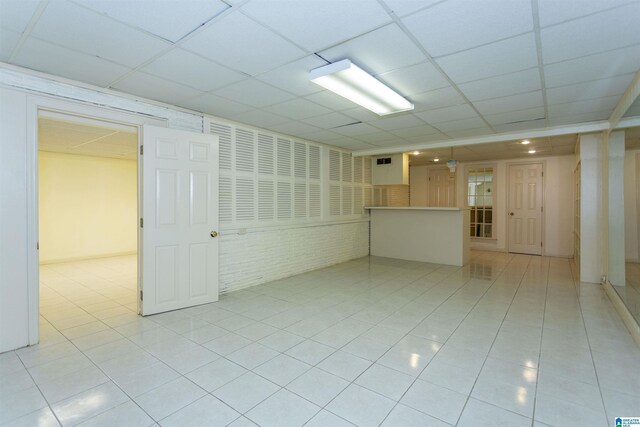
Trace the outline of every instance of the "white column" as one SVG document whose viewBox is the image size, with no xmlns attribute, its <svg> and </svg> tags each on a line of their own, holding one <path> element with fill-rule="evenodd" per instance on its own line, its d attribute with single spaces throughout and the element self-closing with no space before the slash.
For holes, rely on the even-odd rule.
<svg viewBox="0 0 640 427">
<path fill-rule="evenodd" d="M 580 173 L 580 281 L 599 284 L 603 272 L 603 262 L 601 250 L 602 242 L 601 243 L 602 234 L 601 227 L 603 226 L 601 205 L 602 201 L 602 167 L 601 146 L 603 142 L 603 134 L 579 135 L 579 149 L 581 166 Z"/>
<path fill-rule="evenodd" d="M 624 131 L 616 131 L 609 134 L 608 153 L 608 261 L 608 277 L 611 284 L 622 286 L 625 284 L 625 231 L 624 198 L 624 174 L 625 152 L 625 135 Z"/>
</svg>

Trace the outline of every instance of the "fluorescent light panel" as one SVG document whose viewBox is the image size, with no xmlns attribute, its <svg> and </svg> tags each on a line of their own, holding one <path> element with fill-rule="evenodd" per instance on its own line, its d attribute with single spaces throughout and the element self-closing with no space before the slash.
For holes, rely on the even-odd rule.
<svg viewBox="0 0 640 427">
<path fill-rule="evenodd" d="M 347 59 L 345 59 L 310 71 L 309 80 L 363 107 L 368 109 L 381 116 L 414 109 L 414 105 L 400 95 Z"/>
</svg>

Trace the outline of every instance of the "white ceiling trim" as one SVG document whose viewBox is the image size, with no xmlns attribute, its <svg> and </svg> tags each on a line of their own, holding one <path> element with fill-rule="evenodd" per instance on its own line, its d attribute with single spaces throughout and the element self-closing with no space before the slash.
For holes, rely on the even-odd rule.
<svg viewBox="0 0 640 427">
<path fill-rule="evenodd" d="M 620 99 L 617 105 L 613 111 L 609 119 L 611 126 L 610 130 L 617 126 L 621 119 L 634 102 L 640 95 L 640 71 L 638 71 L 630 84 Z"/>
<path fill-rule="evenodd" d="M 512 141 L 522 139 L 529 139 L 565 135 L 579 133 L 590 133 L 608 130 L 610 126 L 608 121 L 584 123 L 574 125 L 560 126 L 524 131 L 497 134 L 479 137 L 465 138 L 445 140 L 435 142 L 415 144 L 401 146 L 362 150 L 357 150 L 352 153 L 355 157 L 372 155 L 389 154 L 419 150 L 426 150 L 438 148 L 475 145 L 489 143 Z"/>
</svg>

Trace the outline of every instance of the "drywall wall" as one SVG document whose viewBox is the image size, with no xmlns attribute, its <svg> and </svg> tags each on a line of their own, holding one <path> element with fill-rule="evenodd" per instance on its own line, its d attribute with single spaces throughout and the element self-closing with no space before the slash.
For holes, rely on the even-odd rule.
<svg viewBox="0 0 640 427">
<path fill-rule="evenodd" d="M 573 192 L 575 159 L 574 155 L 564 156 L 543 157 L 532 159 L 519 159 L 484 161 L 480 163 L 470 162 L 459 162 L 456 172 L 456 198 L 458 207 L 465 206 L 466 188 L 466 170 L 477 165 L 494 166 L 494 221 L 495 227 L 493 239 L 472 239 L 471 248 L 503 251 L 507 250 L 506 204 L 507 202 L 508 168 L 510 164 L 517 164 L 526 161 L 544 163 L 544 214 L 543 253 L 548 256 L 569 257 L 573 256 Z M 411 167 L 417 171 L 426 167 Z M 424 191 L 420 188 L 412 191 Z M 418 172 L 426 176 L 426 172 Z"/>
<path fill-rule="evenodd" d="M 410 166 L 409 171 L 410 193 L 410 206 L 428 206 L 428 166 Z"/>
<path fill-rule="evenodd" d="M 0 353 L 9 350 L 27 345 L 29 337 L 29 301 L 27 253 L 27 231 L 28 217 L 26 212 L 27 202 L 27 158 L 26 141 L 27 137 L 26 96 L 21 93 L 0 89 Z"/>
<path fill-rule="evenodd" d="M 640 193 L 640 150 L 629 150 L 625 152 L 624 169 L 624 201 L 625 233 L 625 257 L 627 261 L 636 262 L 640 261 L 639 223 L 640 221 L 638 209 L 639 203 L 638 196 Z"/>
<path fill-rule="evenodd" d="M 137 161 L 130 160 L 66 154 L 39 151 L 39 223 L 40 263 L 56 262 L 87 258 L 111 256 L 134 253 L 137 249 Z"/>
</svg>

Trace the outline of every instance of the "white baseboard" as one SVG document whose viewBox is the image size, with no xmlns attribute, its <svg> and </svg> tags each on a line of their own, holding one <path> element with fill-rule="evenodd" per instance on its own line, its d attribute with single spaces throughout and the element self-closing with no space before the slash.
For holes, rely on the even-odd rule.
<svg viewBox="0 0 640 427">
<path fill-rule="evenodd" d="M 39 264 L 44 265 L 62 263 L 80 261 L 95 259 L 108 258 L 121 256 L 134 255 L 138 252 L 134 250 L 135 251 L 130 251 L 114 253 L 93 255 L 87 256 L 77 257 L 73 257 L 60 259 L 56 259 L 40 260 Z"/>
</svg>

